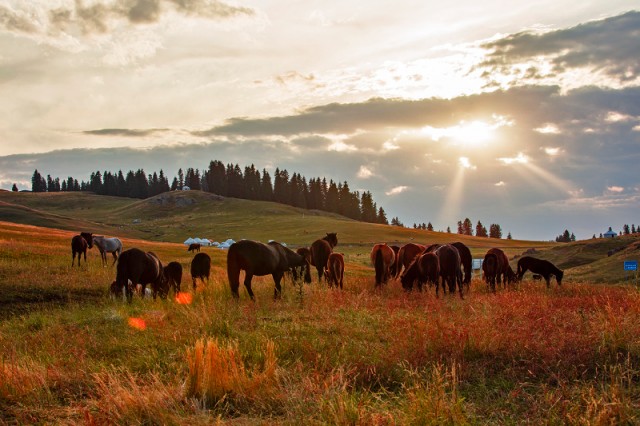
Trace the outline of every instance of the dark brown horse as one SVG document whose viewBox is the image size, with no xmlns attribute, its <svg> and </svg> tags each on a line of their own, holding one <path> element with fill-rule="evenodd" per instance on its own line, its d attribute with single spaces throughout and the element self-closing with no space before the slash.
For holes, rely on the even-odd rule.
<svg viewBox="0 0 640 426">
<path fill-rule="evenodd" d="M 201 244 L 197 243 L 194 243 L 190 244 L 187 251 L 190 252 L 200 252 L 201 246 Z"/>
<path fill-rule="evenodd" d="M 396 276 L 397 268 L 397 258 L 400 247 L 396 245 L 391 245 L 388 247 L 391 247 L 394 252 L 394 258 L 395 258 L 392 266 L 390 270 L 390 274 L 391 278 Z"/>
<path fill-rule="evenodd" d="M 376 287 L 387 283 L 391 275 L 391 270 L 396 261 L 395 253 L 392 248 L 385 243 L 378 244 L 375 244 L 370 254 L 370 258 L 375 271 L 375 283 Z"/>
<path fill-rule="evenodd" d="M 560 286 L 563 277 L 564 271 L 560 270 L 552 263 L 546 260 L 534 258 L 530 256 L 523 256 L 518 260 L 517 269 L 517 276 L 518 280 L 522 279 L 527 270 L 531 271 L 533 273 L 541 275 L 545 280 L 548 289 L 549 288 L 551 275 L 555 276 L 558 286 Z"/>
<path fill-rule="evenodd" d="M 470 284 L 472 276 L 472 255 L 470 249 L 466 245 L 461 242 L 455 242 L 451 244 L 451 245 L 457 248 L 461 259 L 461 264 L 464 271 L 464 277 L 463 282 L 469 291 L 470 288 Z"/>
<path fill-rule="evenodd" d="M 211 259 L 209 255 L 205 253 L 198 253 L 193 257 L 190 267 L 190 271 L 192 278 L 193 289 L 196 290 L 196 281 L 199 277 L 199 279 L 204 282 L 206 278 L 207 284 L 209 279 L 211 266 Z"/>
<path fill-rule="evenodd" d="M 327 233 L 325 237 L 317 240 L 313 242 L 310 248 L 311 254 L 311 264 L 316 267 L 319 282 L 321 282 L 324 271 L 328 261 L 329 256 L 332 252 L 334 247 L 338 244 L 337 233 Z"/>
<path fill-rule="evenodd" d="M 343 290 L 344 264 L 344 258 L 343 254 L 334 252 L 329 255 L 327 266 L 325 271 L 327 283 L 331 287 L 336 286 Z"/>
<path fill-rule="evenodd" d="M 305 247 L 301 247 L 297 249 L 296 248 L 296 253 L 304 257 L 310 265 L 314 265 L 312 258 L 311 250 L 309 248 Z"/>
<path fill-rule="evenodd" d="M 304 271 L 304 282 L 311 283 L 310 267 L 305 257 L 300 255 L 279 243 L 274 241 L 267 244 L 250 240 L 242 240 L 232 244 L 229 248 L 227 256 L 227 272 L 231 290 L 234 298 L 239 298 L 240 271 L 245 270 L 244 285 L 251 299 L 254 300 L 254 294 L 251 288 L 251 283 L 253 276 L 272 275 L 275 285 L 274 298 L 279 298 L 281 294 L 281 287 L 280 283 L 285 273 L 290 271 L 294 273 L 294 279 L 298 277 L 296 267 L 302 267 Z"/>
<path fill-rule="evenodd" d="M 487 252 L 484 257 L 482 264 L 482 268 L 485 281 L 489 287 L 491 291 L 495 292 L 495 287 L 497 277 L 499 273 L 498 257 L 495 253 Z"/>
<path fill-rule="evenodd" d="M 112 284 L 112 292 L 121 292 L 125 288 L 127 299 L 130 303 L 133 295 L 133 291 L 139 283 L 142 287 L 141 297 L 144 297 L 147 284 L 151 284 L 154 297 L 161 291 L 164 285 L 164 277 L 162 264 L 156 255 L 151 252 L 145 252 L 137 248 L 133 248 L 125 251 L 119 256 L 117 264 L 117 272 L 115 286 Z M 128 284 L 130 279 L 131 285 Z"/>
<path fill-rule="evenodd" d="M 463 298 L 461 263 L 459 252 L 453 245 L 446 244 L 437 248 L 434 252 L 438 258 L 440 269 L 440 276 L 442 279 L 442 284 L 443 292 L 445 292 L 445 284 L 447 284 L 450 293 L 455 292 L 456 285 L 458 286 L 460 298 Z M 438 295 L 438 286 L 436 286 L 436 295 Z"/>
<path fill-rule="evenodd" d="M 395 277 L 396 279 L 401 275 L 402 269 L 408 267 L 415 257 L 424 252 L 426 246 L 421 244 L 413 243 L 408 243 L 400 248 L 397 254 L 396 259 Z"/>
<path fill-rule="evenodd" d="M 168 293 L 169 288 L 173 288 L 174 294 L 178 294 L 180 292 L 181 288 L 182 273 L 183 271 L 182 265 L 178 262 L 172 261 L 164 267 L 164 273 L 166 285 L 166 289 L 162 289 L 165 293 L 165 298 Z"/>
<path fill-rule="evenodd" d="M 499 285 L 502 284 L 505 289 L 507 284 L 506 283 L 511 282 L 513 275 L 513 271 L 510 266 L 508 258 L 504 251 L 498 248 L 492 248 L 487 251 L 487 253 L 495 254 L 497 263 L 496 268 L 494 284 L 491 286 L 491 290 L 495 292 L 495 284 Z"/>
<path fill-rule="evenodd" d="M 86 253 L 87 249 L 91 249 L 93 246 L 93 237 L 92 233 L 83 232 L 79 235 L 75 235 L 72 239 L 71 243 L 72 255 L 72 267 L 73 267 L 76 255 L 77 253 L 78 261 L 78 266 L 80 265 L 81 255 L 84 255 L 84 259 L 86 264 Z"/>
<path fill-rule="evenodd" d="M 440 273 L 439 260 L 436 254 L 432 252 L 426 252 L 416 257 L 412 263 L 404 270 L 400 278 L 403 288 L 408 291 L 412 290 L 415 283 L 421 292 L 423 285 L 429 283 L 437 286 Z"/>
</svg>

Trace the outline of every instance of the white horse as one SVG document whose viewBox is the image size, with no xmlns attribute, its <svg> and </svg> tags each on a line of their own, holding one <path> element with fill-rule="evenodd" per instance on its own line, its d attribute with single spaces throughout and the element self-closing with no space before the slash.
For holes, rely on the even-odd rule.
<svg viewBox="0 0 640 426">
<path fill-rule="evenodd" d="M 117 260 L 122 251 L 123 247 L 122 242 L 117 238 L 106 238 L 103 236 L 93 236 L 93 244 L 99 249 L 101 256 L 103 266 L 106 266 L 107 262 L 107 253 L 112 253 L 114 260 L 113 264 L 111 266 L 116 263 Z"/>
</svg>

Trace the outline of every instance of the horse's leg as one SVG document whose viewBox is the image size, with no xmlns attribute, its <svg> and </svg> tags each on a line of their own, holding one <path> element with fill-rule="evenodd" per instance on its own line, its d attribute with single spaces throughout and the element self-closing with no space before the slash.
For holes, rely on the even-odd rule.
<svg viewBox="0 0 640 426">
<path fill-rule="evenodd" d="M 126 283 L 125 282 L 126 294 L 127 302 L 130 303 L 132 302 L 133 294 L 133 289 L 137 287 L 137 284 L 133 284 L 129 285 L 128 279 Z"/>
<path fill-rule="evenodd" d="M 550 288 L 550 276 L 547 272 L 547 274 L 544 274 L 543 276 L 545 280 L 547 288 Z"/>
<path fill-rule="evenodd" d="M 74 251 L 72 251 L 72 266 L 71 264 L 72 268 L 74 265 L 76 254 L 76 252 Z"/>
<path fill-rule="evenodd" d="M 118 260 L 118 256 L 117 251 L 113 251 L 115 252 L 112 252 L 112 257 L 113 255 L 114 260 L 111 266 L 114 266 L 117 260 Z"/>
<path fill-rule="evenodd" d="M 274 300 L 280 299 L 281 297 L 281 286 L 280 282 L 283 276 L 283 272 L 277 272 L 273 274 L 272 275 L 275 284 L 274 295 Z"/>
<path fill-rule="evenodd" d="M 244 284 L 247 291 L 251 299 L 251 300 L 255 300 L 254 295 L 251 288 L 251 282 L 253 275 L 247 272 L 245 274 Z"/>
</svg>

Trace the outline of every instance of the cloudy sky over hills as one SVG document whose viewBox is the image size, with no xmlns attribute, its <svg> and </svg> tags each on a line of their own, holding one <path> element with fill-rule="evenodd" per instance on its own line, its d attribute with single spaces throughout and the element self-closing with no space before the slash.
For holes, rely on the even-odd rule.
<svg viewBox="0 0 640 426">
<path fill-rule="evenodd" d="M 44 175 L 87 179 L 91 171 L 142 169 L 148 172 L 163 170 L 172 178 L 180 167 L 206 168 L 212 159 L 273 170 L 278 167 L 310 177 L 320 176 L 349 182 L 351 189 L 369 190 L 391 218 L 397 216 L 407 225 L 431 221 L 437 229 L 454 228 L 460 218 L 499 224 L 519 239 L 552 239 L 567 228 L 581 238 L 640 221 L 640 2 L 615 0 L 577 3 L 563 0 L 523 2 L 498 1 L 441 3 L 412 0 L 357 2 L 321 1 L 285 2 L 276 0 L 225 2 L 205 0 L 0 0 L 0 188 L 9 189 L 14 182 L 26 190 L 35 167 Z"/>
</svg>

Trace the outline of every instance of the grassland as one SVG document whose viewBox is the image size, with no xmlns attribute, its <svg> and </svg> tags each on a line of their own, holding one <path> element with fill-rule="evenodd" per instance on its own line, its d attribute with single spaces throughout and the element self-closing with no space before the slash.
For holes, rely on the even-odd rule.
<svg viewBox="0 0 640 426">
<path fill-rule="evenodd" d="M 637 424 L 640 419 L 640 294 L 634 286 L 596 285 L 575 280 L 548 289 L 530 281 L 492 295 L 476 277 L 472 283 L 472 292 L 463 300 L 448 295 L 437 299 L 432 292 L 406 294 L 395 281 L 376 292 L 372 272 L 367 263 L 365 246 L 372 240 L 404 241 L 432 235 L 417 231 L 370 227 L 361 232 L 357 223 L 320 215 L 317 227 L 301 227 L 308 233 L 289 230 L 298 211 L 269 226 L 269 238 L 303 243 L 336 228 L 342 238 L 338 248 L 348 253 L 344 291 L 335 291 L 315 283 L 299 287 L 286 280 L 282 299 L 274 302 L 271 278 L 254 279 L 255 304 L 242 292 L 239 302 L 231 299 L 225 272 L 225 252 L 208 248 L 214 264 L 211 280 L 192 293 L 188 268 L 191 257 L 183 245 L 135 238 L 136 233 L 147 234 L 128 225 L 128 220 L 144 214 L 146 203 L 130 204 L 117 199 L 104 201 L 113 215 L 96 222 L 87 211 L 78 210 L 78 221 L 121 231 L 125 246 L 155 251 L 163 262 L 177 260 L 186 268 L 182 283 L 192 298 L 191 303 L 134 298 L 132 305 L 108 298 L 106 289 L 115 274 L 114 268 L 102 268 L 97 252 L 90 250 L 87 263 L 71 269 L 69 243 L 74 231 L 0 222 L 0 424 L 343 424 L 347 425 L 438 424 Z M 505 242 L 505 248 L 516 254 L 537 243 Z M 228 236 L 253 238 L 266 230 L 253 231 L 247 218 L 246 234 Z M 481 252 L 484 241 L 469 240 L 475 252 Z M 69 218 L 64 202 L 53 214 Z M 171 235 L 167 225 L 158 241 Z M 542 255 L 566 247 L 554 245 Z M 201 226 L 185 219 L 185 228 L 192 226 Z"/>
</svg>

